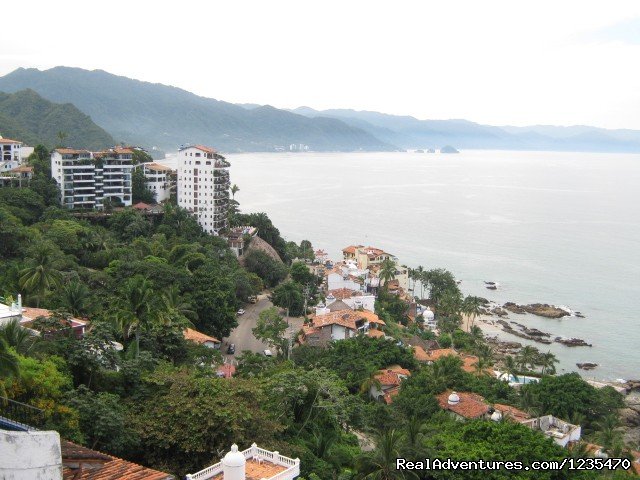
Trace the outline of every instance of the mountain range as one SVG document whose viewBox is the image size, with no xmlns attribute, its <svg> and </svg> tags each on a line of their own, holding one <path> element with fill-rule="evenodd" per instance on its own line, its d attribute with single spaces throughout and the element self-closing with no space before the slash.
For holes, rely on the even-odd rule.
<svg viewBox="0 0 640 480">
<path fill-rule="evenodd" d="M 0 78 L 0 92 L 14 93 L 28 88 L 50 101 L 74 106 L 93 121 L 118 141 L 174 151 L 183 143 L 204 143 L 226 152 L 287 150 L 290 144 L 303 144 L 316 151 L 381 151 L 436 148 L 449 144 L 459 149 L 492 149 L 627 152 L 640 152 L 640 130 L 611 130 L 586 126 L 561 127 L 540 125 L 523 127 L 484 125 L 465 120 L 421 120 L 413 117 L 344 109 L 317 110 L 307 107 L 285 110 L 266 105 L 236 104 L 199 96 L 179 88 L 136 80 L 98 70 L 91 71 L 67 67 L 57 67 L 44 71 L 20 68 Z M 6 110 L 0 110 L 0 115 L 8 116 Z M 67 144 L 78 147 L 68 138 Z M 56 131 L 63 129 L 53 124 Z"/>
<path fill-rule="evenodd" d="M 31 145 L 41 143 L 50 148 L 58 145 L 62 142 L 78 147 L 96 150 L 114 145 L 115 141 L 108 133 L 93 122 L 90 117 L 80 111 L 71 103 L 59 104 L 48 101 L 32 90 L 27 89 L 10 94 L 0 92 L 0 133 L 3 137 L 17 139 Z M 61 131 L 63 139 L 59 136 Z"/>
<path fill-rule="evenodd" d="M 394 146 L 388 145 L 366 132 L 334 118 L 311 118 L 268 106 L 261 106 L 250 110 L 234 104 L 200 96 L 175 87 L 135 80 L 98 70 L 89 71 L 77 68 L 56 67 L 45 71 L 20 68 L 0 78 L 0 91 L 13 92 L 27 88 L 32 89 L 51 101 L 72 103 L 115 137 L 117 141 L 174 150 L 183 143 L 212 145 L 222 151 L 272 151 L 277 148 L 288 148 L 290 144 L 304 144 L 317 151 L 394 150 Z"/>
</svg>

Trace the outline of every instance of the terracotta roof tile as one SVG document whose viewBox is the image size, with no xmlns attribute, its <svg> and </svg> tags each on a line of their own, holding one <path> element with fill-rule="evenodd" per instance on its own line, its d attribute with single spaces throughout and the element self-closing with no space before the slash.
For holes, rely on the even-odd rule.
<svg viewBox="0 0 640 480">
<path fill-rule="evenodd" d="M 346 288 L 337 289 L 329 290 L 328 293 L 336 298 L 336 299 L 341 300 L 355 296 L 360 296 L 361 292 L 354 290 Z"/>
<path fill-rule="evenodd" d="M 451 411 L 467 419 L 473 419 L 481 417 L 487 413 L 490 407 L 482 396 L 468 392 L 456 392 L 460 400 L 457 405 L 450 405 L 448 402 L 449 395 L 454 392 L 447 390 L 436 397 L 442 409 Z"/>
<path fill-rule="evenodd" d="M 368 336 L 374 338 L 380 338 L 385 337 L 385 333 L 380 330 L 376 329 L 369 329 L 367 333 Z"/>
<path fill-rule="evenodd" d="M 91 153 L 91 152 L 87 150 L 66 148 L 58 148 L 54 150 L 61 154 L 78 154 L 87 153 L 85 154 Z"/>
<path fill-rule="evenodd" d="M 63 468 L 63 480 L 175 480 L 172 475 L 148 468 L 128 461 L 86 448 L 65 440 L 61 440 L 61 445 Z M 78 468 L 84 461 L 90 462 L 90 468 Z"/>
<path fill-rule="evenodd" d="M 144 164 L 144 168 L 150 170 L 162 172 L 167 171 L 172 171 L 174 170 L 170 167 L 156 162 L 152 162 Z"/>
<path fill-rule="evenodd" d="M 379 371 L 374 378 L 379 381 L 382 386 L 398 386 L 404 378 L 411 375 L 410 371 L 399 366 L 395 365 Z"/>
<path fill-rule="evenodd" d="M 420 346 L 413 346 L 413 351 L 414 357 L 417 361 L 424 362 L 429 361 L 429 357 L 425 349 Z"/>
<path fill-rule="evenodd" d="M 23 142 L 6 138 L 0 138 L 0 144 L 19 144 L 23 143 Z"/>
<path fill-rule="evenodd" d="M 359 321 L 367 322 L 382 325 L 386 325 L 383 321 L 379 319 L 377 315 L 372 312 L 366 311 L 355 311 L 348 309 L 350 310 L 341 310 L 321 315 L 312 315 L 311 318 L 312 327 L 321 328 L 328 325 L 337 324 L 355 330 L 357 329 L 356 322 Z"/>
</svg>

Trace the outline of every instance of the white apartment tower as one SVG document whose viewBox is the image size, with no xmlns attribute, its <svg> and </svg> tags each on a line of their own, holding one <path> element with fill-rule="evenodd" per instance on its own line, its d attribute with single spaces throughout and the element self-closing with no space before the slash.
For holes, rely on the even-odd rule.
<svg viewBox="0 0 640 480">
<path fill-rule="evenodd" d="M 3 138 L 0 135 L 0 174 L 16 168 L 20 166 L 22 160 L 21 155 L 22 142 L 14 140 Z"/>
<path fill-rule="evenodd" d="M 171 194 L 175 189 L 175 171 L 169 167 L 156 162 L 141 163 L 144 175 L 147 181 L 146 188 L 155 194 L 155 200 L 158 204 L 164 202 L 170 199 Z"/>
<path fill-rule="evenodd" d="M 179 165 L 178 170 L 178 205 L 192 213 L 196 217 L 198 222 L 206 232 L 217 235 L 227 228 L 228 224 L 229 188 L 229 162 L 212 148 L 200 145 L 182 147 L 178 154 Z"/>
<path fill-rule="evenodd" d="M 94 152 L 64 148 L 55 149 L 51 157 L 52 176 L 58 184 L 61 192 L 61 205 L 66 208 L 103 209 L 108 198 L 114 206 L 132 206 L 132 189 L 131 172 L 133 167 L 132 160 L 133 151 L 129 148 L 115 147 L 99 152 Z"/>
</svg>

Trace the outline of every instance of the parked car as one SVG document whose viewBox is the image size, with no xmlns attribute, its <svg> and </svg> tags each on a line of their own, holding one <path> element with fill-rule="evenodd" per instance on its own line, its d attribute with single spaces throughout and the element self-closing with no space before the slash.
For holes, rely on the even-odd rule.
<svg viewBox="0 0 640 480">
<path fill-rule="evenodd" d="M 231 344 L 228 346 L 227 353 L 228 354 L 234 354 L 235 352 L 235 344 Z"/>
<path fill-rule="evenodd" d="M 272 350 L 267 349 L 266 348 L 263 352 L 265 356 L 270 357 L 274 356 L 273 355 L 271 351 Z"/>
<path fill-rule="evenodd" d="M 237 315 L 242 315 L 246 312 L 245 311 L 244 309 L 240 309 L 237 311 Z"/>
</svg>

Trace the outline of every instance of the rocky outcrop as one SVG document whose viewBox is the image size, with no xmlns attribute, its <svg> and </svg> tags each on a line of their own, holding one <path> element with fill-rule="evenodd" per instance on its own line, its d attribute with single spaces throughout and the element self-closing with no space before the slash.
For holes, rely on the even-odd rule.
<svg viewBox="0 0 640 480">
<path fill-rule="evenodd" d="M 599 364 L 589 362 L 586 362 L 582 363 L 576 363 L 576 364 L 579 369 L 586 370 L 592 370 L 599 366 L 597 365 Z"/>
<path fill-rule="evenodd" d="M 556 319 L 561 318 L 570 314 L 567 310 L 551 305 L 547 304 L 536 303 L 527 305 L 519 305 L 512 302 L 508 302 L 503 305 L 503 308 L 513 313 L 520 314 L 528 313 L 539 316 Z"/>
<path fill-rule="evenodd" d="M 576 338 L 569 338 L 557 337 L 553 340 L 556 342 L 564 345 L 569 347 L 586 346 L 592 347 L 592 344 L 587 343 L 587 342 L 582 339 Z"/>
</svg>

